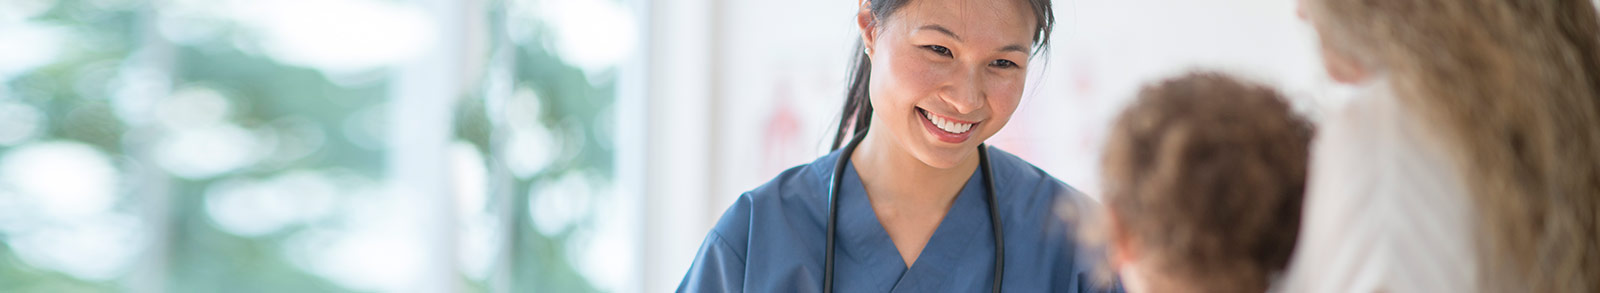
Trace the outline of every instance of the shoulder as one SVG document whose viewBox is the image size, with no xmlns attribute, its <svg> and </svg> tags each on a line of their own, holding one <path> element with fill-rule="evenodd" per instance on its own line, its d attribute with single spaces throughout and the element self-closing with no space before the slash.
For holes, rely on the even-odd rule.
<svg viewBox="0 0 1600 293">
<path fill-rule="evenodd" d="M 1000 209 L 1009 222 L 1021 224 L 1028 223 L 1028 229 L 1043 229 L 1037 235 L 1061 236 L 1060 233 L 1076 230 L 1060 218 L 1061 213 L 1089 213 L 1096 207 L 1097 203 L 1076 189 L 1015 155 L 995 147 L 989 147 L 988 153 Z"/>
<path fill-rule="evenodd" d="M 1020 279 L 1040 279 L 1041 283 L 1007 282 L 1009 287 L 1041 292 L 1066 290 L 1088 292 L 1082 288 L 1094 287 L 1089 279 L 1089 273 L 1104 253 L 1091 243 L 1079 243 L 1078 231 L 1083 222 L 1078 220 L 1096 210 L 1099 204 L 1074 188 L 1033 165 L 1010 153 L 991 147 L 989 151 L 989 158 L 1007 241 L 1007 267 L 1019 272 Z"/>
<path fill-rule="evenodd" d="M 835 166 L 842 151 L 834 151 L 809 163 L 792 167 L 782 172 L 771 180 L 751 190 L 743 196 L 758 201 L 783 200 L 807 200 L 824 197 L 832 177 Z"/>
<path fill-rule="evenodd" d="M 1372 188 L 1383 175 L 1377 172 L 1389 170 L 1375 165 L 1383 162 L 1384 145 L 1395 143 L 1393 135 L 1386 133 L 1389 129 L 1381 126 L 1393 121 L 1394 104 L 1379 97 L 1362 97 L 1348 102 L 1330 113 L 1322 121 L 1312 142 L 1308 182 L 1308 194 L 1315 194 L 1320 188 L 1322 193 L 1350 194 L 1336 199 L 1358 202 L 1368 201 L 1354 196 L 1365 196 L 1372 193 L 1358 191 Z"/>
<path fill-rule="evenodd" d="M 1322 157 L 1337 157 L 1339 161 L 1349 162 L 1371 157 L 1377 145 L 1393 142 L 1392 135 L 1388 127 L 1400 123 L 1398 103 L 1388 96 L 1361 97 L 1356 98 L 1333 110 L 1320 124 L 1313 142 L 1313 156 Z"/>
<path fill-rule="evenodd" d="M 726 210 L 713 229 L 712 233 L 725 240 L 734 243 L 743 243 L 750 238 L 751 224 L 760 218 L 778 218 L 815 217 L 819 215 L 826 215 L 827 192 L 835 163 L 840 152 L 835 151 L 812 162 L 792 167 L 782 172 L 771 180 L 743 194 Z"/>
<path fill-rule="evenodd" d="M 1401 102 L 1387 92 L 1371 92 L 1346 104 L 1325 119 L 1314 142 L 1301 230 L 1287 285 L 1290 291 L 1327 292 L 1369 291 L 1381 289 L 1392 291 L 1470 291 L 1471 273 L 1476 265 L 1471 247 L 1471 211 L 1463 181 L 1455 171 L 1456 162 L 1448 156 L 1435 133 Z M 1347 280 L 1339 285 L 1326 280 Z M 1424 272 L 1431 275 L 1425 279 L 1416 274 Z M 1424 247 L 1415 243 L 1430 243 Z"/>
<path fill-rule="evenodd" d="M 1386 91 L 1377 90 L 1351 101 L 1326 118 L 1312 144 L 1312 155 L 1308 183 L 1308 203 L 1315 201 L 1345 203 L 1348 212 L 1360 214 L 1373 212 L 1366 206 L 1378 204 L 1413 204 L 1451 200 L 1465 192 L 1464 183 L 1457 172 L 1459 163 L 1453 158 L 1441 134 L 1413 110 Z M 1331 206 L 1342 206 L 1337 204 L 1321 204 Z"/>
<path fill-rule="evenodd" d="M 1002 205 L 1021 207 L 1049 208 L 1060 200 L 1069 200 L 1076 201 L 1086 199 L 1085 195 L 1064 182 L 1050 175 L 1041 169 L 1006 151 L 991 146 L 988 150 L 988 154 L 996 192 L 1002 196 L 1001 201 L 1008 202 Z"/>
<path fill-rule="evenodd" d="M 1321 165 L 1321 169 L 1372 169 L 1371 164 L 1399 160 L 1408 164 L 1441 165 L 1440 160 L 1448 147 L 1444 143 L 1444 136 L 1416 109 L 1395 96 L 1387 81 L 1381 81 L 1364 87 L 1361 95 L 1336 108 L 1321 122 L 1312 146 L 1314 165 Z M 1368 172 L 1360 172 L 1369 176 L 1384 175 Z M 1391 168 L 1376 171 L 1396 171 Z"/>
</svg>

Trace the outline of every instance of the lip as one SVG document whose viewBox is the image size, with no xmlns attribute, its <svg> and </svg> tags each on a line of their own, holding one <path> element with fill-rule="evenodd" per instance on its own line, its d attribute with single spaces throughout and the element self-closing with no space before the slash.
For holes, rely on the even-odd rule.
<svg viewBox="0 0 1600 293">
<path fill-rule="evenodd" d="M 916 111 L 922 124 L 927 132 L 943 142 L 954 144 L 962 143 L 970 139 L 972 135 L 977 130 L 978 122 L 974 122 L 952 119 L 942 115 L 939 117 L 958 123 L 975 124 L 971 127 L 975 128 L 959 134 L 947 132 L 934 125 L 926 115 L 936 115 L 918 107 Z"/>
</svg>

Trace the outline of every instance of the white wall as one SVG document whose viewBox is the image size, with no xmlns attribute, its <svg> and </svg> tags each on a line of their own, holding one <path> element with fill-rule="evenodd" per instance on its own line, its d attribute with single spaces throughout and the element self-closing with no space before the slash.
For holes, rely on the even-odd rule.
<svg viewBox="0 0 1600 293">
<path fill-rule="evenodd" d="M 712 51 L 714 47 L 712 12 L 714 0 L 677 0 L 673 1 L 647 1 L 642 10 L 645 30 L 642 68 L 645 76 L 643 97 L 619 97 L 619 101 L 643 101 L 643 110 L 624 104 L 619 106 L 623 113 L 642 113 L 643 121 L 619 114 L 619 121 L 636 123 L 619 123 L 619 133 L 636 133 L 644 136 L 642 148 L 619 145 L 619 163 L 628 165 L 628 158 L 641 158 L 644 172 L 640 189 L 644 204 L 643 238 L 642 283 L 645 292 L 671 292 L 685 274 L 702 239 L 721 209 L 711 202 L 711 143 L 715 133 L 708 127 L 712 121 Z M 619 167 L 619 178 L 630 178 L 635 170 Z M 644 154 L 636 157 L 630 151 Z"/>
</svg>

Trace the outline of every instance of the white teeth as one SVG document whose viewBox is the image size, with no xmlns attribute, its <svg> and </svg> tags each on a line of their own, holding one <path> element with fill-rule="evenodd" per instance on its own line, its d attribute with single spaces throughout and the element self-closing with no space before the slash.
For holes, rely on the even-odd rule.
<svg viewBox="0 0 1600 293">
<path fill-rule="evenodd" d="M 969 131 L 973 125 L 969 123 L 958 123 L 947 120 L 937 115 L 929 113 L 925 113 L 927 118 L 938 128 L 947 132 L 959 134 Z"/>
</svg>

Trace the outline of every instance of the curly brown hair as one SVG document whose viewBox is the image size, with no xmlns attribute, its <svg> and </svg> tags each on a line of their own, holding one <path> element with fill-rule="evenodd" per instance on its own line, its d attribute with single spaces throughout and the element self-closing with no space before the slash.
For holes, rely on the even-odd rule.
<svg viewBox="0 0 1600 293">
<path fill-rule="evenodd" d="M 1135 102 L 1124 111 L 1113 126 L 1103 159 L 1104 199 L 1116 226 L 1106 229 L 1112 239 L 1129 239 L 1148 272 L 1195 292 L 1263 292 L 1288 263 L 1298 234 L 1313 125 L 1296 113 L 1277 91 L 1262 85 L 1242 81 L 1217 72 L 1195 72 L 1144 87 Z M 1151 288 L 1165 292 L 1180 288 Z"/>
</svg>

